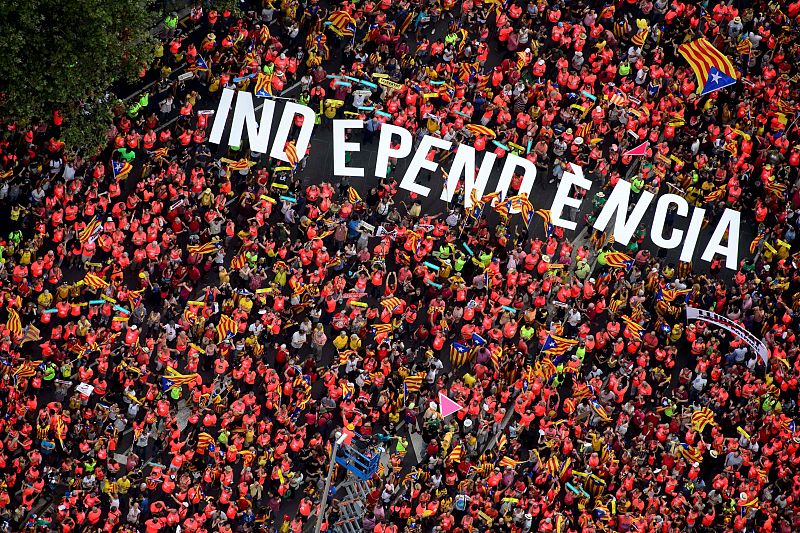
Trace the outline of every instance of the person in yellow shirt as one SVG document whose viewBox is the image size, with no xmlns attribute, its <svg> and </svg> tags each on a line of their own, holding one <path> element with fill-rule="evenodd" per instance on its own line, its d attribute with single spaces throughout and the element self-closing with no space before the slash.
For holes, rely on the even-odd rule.
<svg viewBox="0 0 800 533">
<path fill-rule="evenodd" d="M 348 343 L 348 339 L 346 331 L 341 331 L 340 333 L 332 342 L 334 346 L 337 350 L 342 351 L 346 347 Z"/>
</svg>

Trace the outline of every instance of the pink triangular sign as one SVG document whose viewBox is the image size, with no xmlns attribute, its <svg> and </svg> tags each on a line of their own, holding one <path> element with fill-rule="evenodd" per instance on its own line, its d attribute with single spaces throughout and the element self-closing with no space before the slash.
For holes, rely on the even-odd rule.
<svg viewBox="0 0 800 533">
<path fill-rule="evenodd" d="M 645 155 L 648 144 L 648 142 L 646 141 L 639 145 L 634 148 L 623 153 L 623 156 L 641 156 Z"/>
<path fill-rule="evenodd" d="M 439 393 L 440 412 L 443 417 L 448 416 L 464 408 L 443 394 Z"/>
</svg>

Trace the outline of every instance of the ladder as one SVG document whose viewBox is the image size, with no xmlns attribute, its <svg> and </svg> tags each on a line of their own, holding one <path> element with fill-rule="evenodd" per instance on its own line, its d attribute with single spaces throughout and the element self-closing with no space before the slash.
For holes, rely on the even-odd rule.
<svg viewBox="0 0 800 533">
<path fill-rule="evenodd" d="M 343 498 L 339 501 L 340 519 L 333 526 L 332 531 L 335 533 L 362 533 L 361 522 L 367 511 L 366 504 L 367 498 L 371 490 L 369 483 L 351 474 L 346 481 L 341 484 L 337 489 L 337 494 L 343 494 Z"/>
</svg>

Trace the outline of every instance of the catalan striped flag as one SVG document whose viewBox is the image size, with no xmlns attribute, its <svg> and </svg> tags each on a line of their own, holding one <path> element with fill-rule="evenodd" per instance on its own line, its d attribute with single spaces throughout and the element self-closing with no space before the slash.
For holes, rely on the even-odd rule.
<svg viewBox="0 0 800 533">
<path fill-rule="evenodd" d="M 376 335 L 385 335 L 391 333 L 394 329 L 392 323 L 376 323 L 371 325 L 370 330 Z"/>
<path fill-rule="evenodd" d="M 743 36 L 737 44 L 736 49 L 740 54 L 745 55 L 749 55 L 752 50 L 752 43 L 749 38 Z"/>
<path fill-rule="evenodd" d="M 356 189 L 351 186 L 351 187 L 348 188 L 348 201 L 353 204 L 354 204 L 358 203 L 363 201 L 360 195 Z"/>
<path fill-rule="evenodd" d="M 339 31 L 335 32 L 348 37 L 352 37 L 354 34 L 351 27 L 355 27 L 356 23 L 355 19 L 353 18 L 351 14 L 344 10 L 337 10 L 330 14 L 327 20 L 334 29 Z"/>
<path fill-rule="evenodd" d="M 99 215 L 98 217 L 93 218 L 80 233 L 78 236 L 79 241 L 83 244 L 87 242 L 95 240 L 99 235 L 102 231 L 102 227 Z"/>
<path fill-rule="evenodd" d="M 157 159 L 161 158 L 165 158 L 168 154 L 169 152 L 169 148 L 167 147 L 163 147 L 149 152 L 151 156 Z"/>
<path fill-rule="evenodd" d="M 295 141 L 289 141 L 286 145 L 285 149 L 285 153 L 287 157 L 287 161 L 292 168 L 295 169 L 299 163 L 300 159 L 297 152 L 296 145 Z"/>
<path fill-rule="evenodd" d="M 506 218 L 509 216 L 510 210 L 512 208 L 512 204 L 510 200 L 506 200 L 500 202 L 494 206 L 494 209 L 501 217 Z"/>
<path fill-rule="evenodd" d="M 503 350 L 502 346 L 495 344 L 490 345 L 490 358 L 495 368 L 498 369 L 500 368 L 500 360 L 503 354 Z"/>
<path fill-rule="evenodd" d="M 542 377 L 543 380 L 548 381 L 557 373 L 557 367 L 549 357 L 548 358 L 544 358 L 541 362 L 537 362 L 536 369 L 536 374 Z"/>
<path fill-rule="evenodd" d="M 739 504 L 742 508 L 742 513 L 744 514 L 746 509 L 749 509 L 757 507 L 759 503 L 759 496 L 755 496 L 751 498 L 744 502 Z"/>
<path fill-rule="evenodd" d="M 471 351 L 470 347 L 458 342 L 452 342 L 450 349 L 450 359 L 453 368 L 457 368 L 468 362 L 471 357 Z"/>
<path fill-rule="evenodd" d="M 200 432 L 197 437 L 197 448 L 201 449 L 205 449 L 210 448 L 215 444 L 215 440 L 209 433 L 205 432 Z"/>
<path fill-rule="evenodd" d="M 355 386 L 348 381 L 343 381 L 341 384 L 342 398 L 346 400 L 352 398 L 355 393 Z"/>
<path fill-rule="evenodd" d="M 632 43 L 637 47 L 641 47 L 644 45 L 649 34 L 649 29 L 642 29 L 631 38 Z"/>
<path fill-rule="evenodd" d="M 23 338 L 20 342 L 20 346 L 21 345 L 28 341 L 35 342 L 41 339 L 41 334 L 40 329 L 33 325 L 34 324 L 29 324 L 25 329 L 25 333 Z"/>
<path fill-rule="evenodd" d="M 707 407 L 703 407 L 694 411 L 691 416 L 691 422 L 692 426 L 695 431 L 702 432 L 708 424 L 715 425 L 714 412 Z"/>
<path fill-rule="evenodd" d="M 692 289 L 661 289 L 657 295 L 657 299 L 661 299 L 667 302 L 673 302 L 676 298 L 690 294 L 692 291 Z"/>
<path fill-rule="evenodd" d="M 739 76 L 729 58 L 716 49 L 707 39 L 701 38 L 691 42 L 680 45 L 678 50 L 688 62 L 698 80 L 702 96 L 734 84 Z"/>
<path fill-rule="evenodd" d="M 607 484 L 603 479 L 594 474 L 590 474 L 584 481 L 584 487 L 586 491 L 595 497 L 599 496 L 606 490 Z"/>
<path fill-rule="evenodd" d="M 560 461 L 557 456 L 552 455 L 544 465 L 545 470 L 553 477 L 563 480 L 567 475 L 572 464 L 572 460 L 568 457 L 563 461 Z"/>
<path fill-rule="evenodd" d="M 180 387 L 184 385 L 188 385 L 195 382 L 199 376 L 197 373 L 185 374 L 180 373 L 175 369 L 167 365 L 165 373 L 161 380 L 162 387 L 166 390 L 170 390 L 177 387 Z"/>
<path fill-rule="evenodd" d="M 626 105 L 627 101 L 627 96 L 619 90 L 615 90 L 611 95 L 607 97 L 609 102 L 610 103 L 622 107 Z"/>
<path fill-rule="evenodd" d="M 721 186 L 721 187 L 714 189 L 704 196 L 704 200 L 707 204 L 718 200 L 723 197 L 726 189 L 725 186 Z"/>
<path fill-rule="evenodd" d="M 787 184 L 782 182 L 774 181 L 768 181 L 764 186 L 765 190 L 771 193 L 780 198 L 781 198 L 785 195 L 787 188 Z"/>
<path fill-rule="evenodd" d="M 611 420 L 610 416 L 608 414 L 605 409 L 600 403 L 595 400 L 591 400 L 590 405 L 592 409 L 595 413 L 599 417 L 604 421 L 607 422 Z"/>
<path fill-rule="evenodd" d="M 426 372 L 420 372 L 418 373 L 409 375 L 405 378 L 404 383 L 406 389 L 409 393 L 413 392 L 417 392 L 421 389 L 422 385 Z"/>
<path fill-rule="evenodd" d="M 405 302 L 401 298 L 395 297 L 391 297 L 385 299 L 380 302 L 384 308 L 393 312 L 400 308 Z"/>
<path fill-rule="evenodd" d="M 233 258 L 230 265 L 232 269 L 238 270 L 245 266 L 246 262 L 246 257 L 244 253 L 240 253 Z"/>
<path fill-rule="evenodd" d="M 217 252 L 220 246 L 218 242 L 209 242 L 204 244 L 196 245 L 191 245 L 187 246 L 187 250 L 189 253 L 193 253 L 201 255 L 205 255 Z"/>
<path fill-rule="evenodd" d="M 189 69 L 190 71 L 197 72 L 204 72 L 209 70 L 208 64 L 202 57 L 198 55 L 197 59 L 193 65 Z"/>
<path fill-rule="evenodd" d="M 515 460 L 508 456 L 503 456 L 498 463 L 498 467 L 504 468 L 509 467 L 514 468 L 518 465 L 523 461 Z"/>
<path fill-rule="evenodd" d="M 262 72 L 259 72 L 256 78 L 254 89 L 254 95 L 261 97 L 268 97 L 272 96 L 272 76 Z"/>
<path fill-rule="evenodd" d="M 468 63 L 466 62 L 461 62 L 459 68 L 459 77 L 463 83 L 471 83 L 476 76 L 479 70 L 480 66 L 479 62 Z"/>
<path fill-rule="evenodd" d="M 547 237 L 551 236 L 554 230 L 554 227 L 552 223 L 552 212 L 548 209 L 540 209 L 536 211 L 536 215 L 541 217 L 543 221 L 544 230 Z"/>
<path fill-rule="evenodd" d="M 227 315 L 222 314 L 220 317 L 217 327 L 218 341 L 221 342 L 225 339 L 234 337 L 238 332 L 238 326 L 237 322 Z"/>
<path fill-rule="evenodd" d="M 68 432 L 68 428 L 61 415 L 57 415 L 55 425 L 55 435 L 63 449 L 63 439 L 67 436 Z"/>
<path fill-rule="evenodd" d="M 614 268 L 623 268 L 628 269 L 632 267 L 633 263 L 633 259 L 628 255 L 624 253 L 615 251 L 607 252 L 604 258 L 608 266 Z"/>
<path fill-rule="evenodd" d="M 109 282 L 97 275 L 91 272 L 87 272 L 83 280 L 84 284 L 89 287 L 95 289 L 103 289 L 109 286 Z"/>
<path fill-rule="evenodd" d="M 9 308 L 8 311 L 8 319 L 6 324 L 6 328 L 13 333 L 14 338 L 21 336 L 23 333 L 23 329 L 20 317 L 16 310 Z"/>
<path fill-rule="evenodd" d="M 493 139 L 496 137 L 496 133 L 492 130 L 484 125 L 476 124 L 468 124 L 464 127 L 473 135 L 482 135 Z"/>
<path fill-rule="evenodd" d="M 520 213 L 527 226 L 530 222 L 532 217 L 533 210 L 533 206 L 526 194 L 522 193 L 522 194 L 510 198 L 513 208 L 520 211 Z"/>
<path fill-rule="evenodd" d="M 36 372 L 37 368 L 43 361 L 33 361 L 28 360 L 24 361 L 14 368 L 13 375 L 19 378 L 28 378 L 34 376 Z"/>
<path fill-rule="evenodd" d="M 197 314 L 195 312 L 188 308 L 186 308 L 183 313 L 183 318 L 184 320 L 187 324 L 192 325 L 196 322 L 197 318 Z"/>
<path fill-rule="evenodd" d="M 397 35 L 404 35 L 414 20 L 417 16 L 417 11 L 409 11 L 404 18 L 400 23 L 397 28 Z"/>
<path fill-rule="evenodd" d="M 761 230 L 755 237 L 751 242 L 749 249 L 750 253 L 754 254 L 758 247 L 760 243 L 764 240 L 766 233 L 764 230 Z"/>
<path fill-rule="evenodd" d="M 221 158 L 220 161 L 226 165 L 229 171 L 238 171 L 248 169 L 256 164 L 255 162 L 252 162 L 245 158 L 236 161 L 226 158 Z"/>
<path fill-rule="evenodd" d="M 623 322 L 627 325 L 627 328 L 633 336 L 640 338 L 645 327 L 638 323 L 628 316 L 626 315 L 619 316 Z"/>
<path fill-rule="evenodd" d="M 498 438 L 496 444 L 498 450 L 501 450 L 507 445 L 508 439 L 505 433 L 501 433 L 501 434 Z"/>
<path fill-rule="evenodd" d="M 696 446 L 691 446 L 686 443 L 681 443 L 676 446 L 675 453 L 681 457 L 685 459 L 691 463 L 700 462 L 702 461 L 702 454 Z"/>
<path fill-rule="evenodd" d="M 122 162 L 118 161 L 112 161 L 112 170 L 114 178 L 119 181 L 127 177 L 127 175 L 131 172 L 133 168 L 131 164 L 126 161 Z"/>
<path fill-rule="evenodd" d="M 454 463 L 459 463 L 463 460 L 465 453 L 463 448 L 460 443 L 452 449 L 448 455 L 449 460 Z"/>
<path fill-rule="evenodd" d="M 542 347 L 541 352 L 553 356 L 558 355 L 562 355 L 568 351 L 579 343 L 577 340 L 560 337 L 556 335 L 548 335 Z"/>
</svg>

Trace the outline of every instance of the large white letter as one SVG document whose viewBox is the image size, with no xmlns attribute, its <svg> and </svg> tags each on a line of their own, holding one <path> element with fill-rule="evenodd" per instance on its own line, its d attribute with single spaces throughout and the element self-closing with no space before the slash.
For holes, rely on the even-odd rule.
<svg viewBox="0 0 800 533">
<path fill-rule="evenodd" d="M 710 262 L 717 253 L 726 257 L 725 265 L 729 269 L 736 270 L 738 261 L 738 251 L 740 227 L 740 212 L 726 208 L 722 215 L 708 244 L 702 256 L 702 260 Z M 725 236 L 727 230 L 727 243 L 723 246 L 722 241 Z"/>
<path fill-rule="evenodd" d="M 677 207 L 677 215 L 684 217 L 688 214 L 689 207 L 687 202 L 683 197 L 673 194 L 665 194 L 658 199 L 651 231 L 651 239 L 654 244 L 660 248 L 669 249 L 678 248 L 683 237 L 683 230 L 673 229 L 672 236 L 668 239 L 663 236 L 664 225 L 669 206 L 674 203 Z"/>
<path fill-rule="evenodd" d="M 452 199 L 458 184 L 463 174 L 465 195 L 464 205 L 467 209 L 473 205 L 469 194 L 474 188 L 478 198 L 482 198 L 497 156 L 491 152 L 486 152 L 478 172 L 477 181 L 475 176 L 476 156 L 476 150 L 470 146 L 459 144 L 448 174 L 447 182 L 442 192 L 441 200 L 449 203 Z"/>
<path fill-rule="evenodd" d="M 264 106 L 261 113 L 260 128 L 256 119 L 251 92 L 237 91 L 235 108 L 231 130 L 228 142 L 229 146 L 241 146 L 243 130 L 246 124 L 248 139 L 252 151 L 263 153 L 267 152 L 269 137 L 274 109 L 274 102 L 270 100 L 264 101 Z"/>
<path fill-rule="evenodd" d="M 705 209 L 699 208 L 695 208 L 692 215 L 689 226 L 686 231 L 686 239 L 681 250 L 680 261 L 687 262 L 687 263 L 692 261 L 697 241 L 701 230 L 705 212 Z"/>
<path fill-rule="evenodd" d="M 561 215 L 565 206 L 569 206 L 575 208 L 579 208 L 583 200 L 569 196 L 573 185 L 580 188 L 587 190 L 591 189 L 591 181 L 585 178 L 583 174 L 582 168 L 570 162 L 571 171 L 565 171 L 562 176 L 554 199 L 551 208 L 551 223 L 556 226 L 571 230 L 576 230 L 576 223 L 568 220 L 562 219 Z"/>
<path fill-rule="evenodd" d="M 413 143 L 413 137 L 411 133 L 404 128 L 386 123 L 382 125 L 380 129 L 379 143 L 377 157 L 375 172 L 375 176 L 382 179 L 387 177 L 388 173 L 389 159 L 394 158 L 402 159 L 410 155 Z M 395 149 L 391 147 L 393 134 L 401 138 L 399 146 Z"/>
<path fill-rule="evenodd" d="M 537 170 L 535 164 L 528 160 L 511 153 L 507 153 L 505 157 L 506 160 L 497 185 L 496 191 L 501 193 L 502 197 L 505 198 L 513 175 L 518 167 L 523 168 L 523 180 L 518 193 L 526 193 L 529 197 L 537 174 Z"/>
<path fill-rule="evenodd" d="M 222 95 L 218 108 L 214 116 L 212 130 L 208 141 L 215 144 L 220 144 L 225 127 L 234 95 L 234 91 L 231 89 L 224 89 Z"/>
<path fill-rule="evenodd" d="M 310 107 L 292 102 L 288 102 L 285 106 L 272 148 L 270 156 L 288 163 L 288 158 L 285 153 L 284 149 L 292 126 L 294 122 L 295 115 L 303 115 L 303 121 L 295 146 L 298 157 L 301 160 L 306 154 L 314 128 L 315 113 Z M 274 108 L 274 102 L 265 98 L 264 102 L 265 108 L 269 102 Z"/>
<path fill-rule="evenodd" d="M 415 181 L 420 170 L 425 169 L 435 173 L 439 165 L 434 161 L 427 160 L 427 156 L 430 150 L 435 148 L 447 150 L 452 146 L 451 142 L 438 138 L 427 135 L 425 135 L 422 140 L 407 169 L 399 186 L 404 189 L 418 194 L 424 197 L 429 196 L 430 188 L 417 184 Z"/>
<path fill-rule="evenodd" d="M 648 208 L 654 196 L 651 192 L 643 191 L 639 200 L 631 213 L 630 218 L 626 220 L 628 209 L 631 186 L 630 182 L 620 179 L 614 188 L 593 226 L 596 230 L 604 231 L 611 219 L 613 213 L 616 212 L 616 218 L 612 233 L 616 241 L 624 246 L 628 244 L 633 234 Z"/>
<path fill-rule="evenodd" d="M 359 120 L 348 120 L 340 119 L 333 121 L 333 150 L 334 172 L 334 176 L 347 176 L 364 177 L 364 168 L 359 168 L 347 167 L 345 160 L 346 152 L 356 152 L 360 151 L 360 144 L 356 142 L 349 142 L 345 141 L 345 129 L 359 129 L 363 128 L 363 121 Z"/>
</svg>

